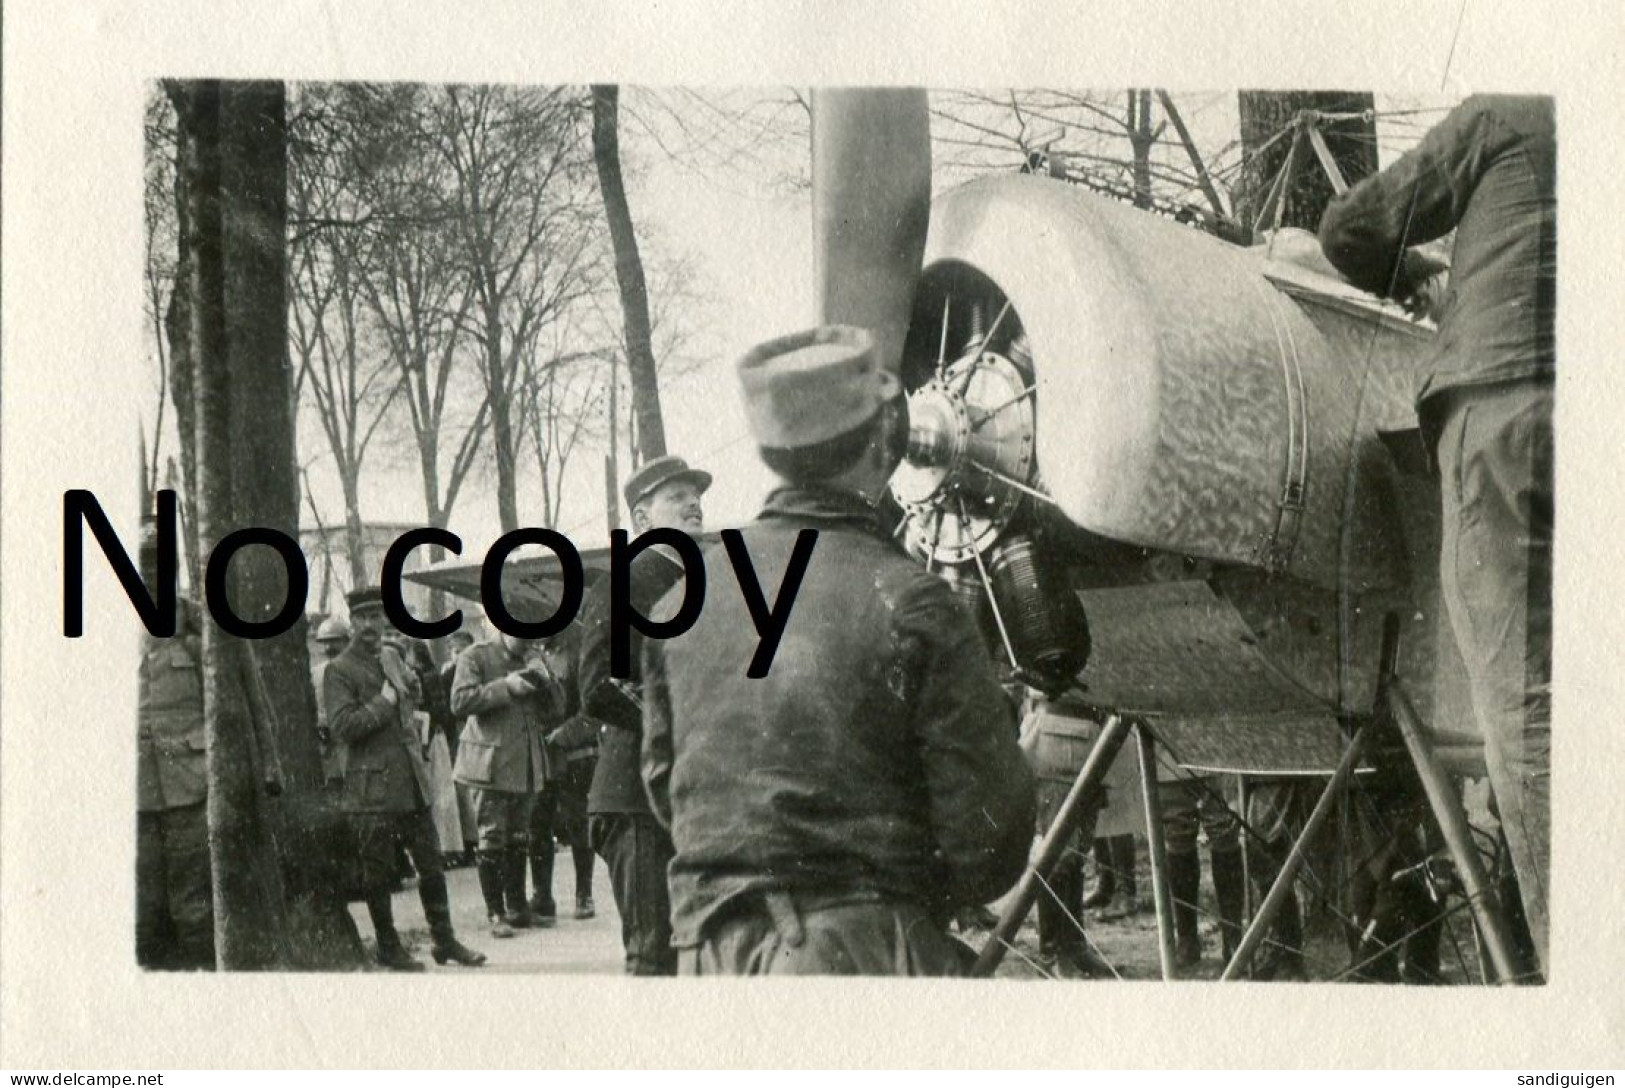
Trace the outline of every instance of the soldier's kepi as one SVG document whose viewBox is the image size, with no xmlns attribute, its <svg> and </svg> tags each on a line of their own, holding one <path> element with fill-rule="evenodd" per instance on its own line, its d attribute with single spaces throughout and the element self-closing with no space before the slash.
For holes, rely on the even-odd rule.
<svg viewBox="0 0 1625 1088">
<path fill-rule="evenodd" d="M 765 577 L 802 580 L 800 606 L 783 620 L 780 660 L 762 679 L 748 679 L 744 664 L 755 652 L 744 607 L 727 596 L 714 600 L 684 639 L 645 643 L 642 772 L 655 818 L 671 831 L 674 852 L 668 867 L 673 942 L 679 973 L 960 974 L 969 952 L 948 936 L 946 923 L 960 906 L 989 902 L 1015 883 L 1025 864 L 1034 817 L 1034 781 L 1016 744 L 1013 712 L 974 629 L 946 583 L 910 560 L 878 523 L 875 508 L 900 457 L 900 433 L 906 425 L 897 378 L 880 365 L 868 333 L 852 327 L 827 327 L 770 342 L 748 354 L 738 367 L 748 416 L 763 462 L 785 481 L 739 538 Z M 803 533 L 820 532 L 816 558 L 798 551 Z M 712 545 L 704 559 L 719 563 L 722 550 Z"/>
</svg>

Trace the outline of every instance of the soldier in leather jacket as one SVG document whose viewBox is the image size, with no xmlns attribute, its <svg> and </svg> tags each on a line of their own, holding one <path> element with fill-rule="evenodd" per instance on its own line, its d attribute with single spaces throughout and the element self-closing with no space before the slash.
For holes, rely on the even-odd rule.
<svg viewBox="0 0 1625 1088">
<path fill-rule="evenodd" d="M 878 524 L 874 506 L 900 456 L 896 377 L 879 368 L 868 333 L 836 326 L 769 342 L 740 363 L 748 416 L 765 461 L 785 482 L 742 534 L 762 587 L 780 587 L 800 533 L 818 534 L 775 659 L 762 680 L 745 676 L 757 643 L 756 627 L 739 594 L 714 593 L 692 631 L 670 641 L 646 643 L 643 769 L 656 817 L 671 830 L 676 850 L 670 868 L 675 940 L 682 974 L 962 974 L 968 952 L 946 930 L 957 908 L 991 901 L 1012 886 L 1024 869 L 1035 819 L 1033 777 L 1016 743 L 1013 711 L 974 630 L 946 584 L 907 558 Z M 707 564 L 728 562 L 718 549 L 707 549 Z"/>
</svg>

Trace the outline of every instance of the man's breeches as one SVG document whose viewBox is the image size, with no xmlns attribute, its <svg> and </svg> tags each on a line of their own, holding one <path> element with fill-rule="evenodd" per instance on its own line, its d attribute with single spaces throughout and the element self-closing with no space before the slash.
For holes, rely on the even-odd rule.
<svg viewBox="0 0 1625 1088">
<path fill-rule="evenodd" d="M 138 814 L 136 951 L 138 963 L 143 967 L 166 969 L 209 969 L 215 966 L 211 874 L 205 802 L 193 806 Z"/>
<path fill-rule="evenodd" d="M 498 853 L 511 849 L 524 850 L 529 841 L 529 828 L 535 795 L 528 792 L 509 792 L 474 787 L 471 791 L 478 832 L 477 848 L 482 852 Z"/>
<path fill-rule="evenodd" d="M 590 817 L 593 844 L 606 863 L 621 920 L 626 973 L 636 975 L 668 975 L 676 973 L 675 954 L 671 946 L 671 915 L 667 868 L 675 852 L 669 835 L 649 814 L 609 813 Z"/>
<path fill-rule="evenodd" d="M 942 925 L 914 904 L 894 902 L 857 902 L 810 909 L 787 893 L 766 893 L 759 902 L 710 925 L 699 946 L 679 950 L 679 973 L 686 976 L 717 975 L 850 975 L 955 976 L 967 973 L 970 950 L 956 946 Z"/>
<path fill-rule="evenodd" d="M 363 886 L 370 891 L 393 884 L 396 874 L 396 844 L 405 848 L 418 874 L 421 887 L 442 877 L 443 865 L 438 836 L 428 809 L 422 808 L 415 811 L 396 813 L 361 813 L 351 817 L 360 855 Z"/>
<path fill-rule="evenodd" d="M 1472 687 L 1474 710 L 1485 740 L 1487 765 L 1538 956 L 1546 964 L 1550 809 L 1550 708 L 1553 391 L 1547 382 L 1518 382 L 1448 393 L 1437 446 L 1442 496 L 1441 589 Z"/>
<path fill-rule="evenodd" d="M 1240 821 L 1219 792 L 1217 780 L 1209 778 L 1162 782 L 1158 785 L 1167 852 L 1174 855 L 1192 855 L 1198 851 L 1198 832 L 1205 831 L 1210 851 L 1219 854 L 1239 849 Z"/>
</svg>

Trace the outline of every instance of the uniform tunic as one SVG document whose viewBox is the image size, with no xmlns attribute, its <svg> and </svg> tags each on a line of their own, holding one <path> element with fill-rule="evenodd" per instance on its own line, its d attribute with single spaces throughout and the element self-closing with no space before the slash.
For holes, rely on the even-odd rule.
<svg viewBox="0 0 1625 1088">
<path fill-rule="evenodd" d="M 206 812 L 206 754 L 202 681 L 195 636 L 159 640 L 146 635 L 139 675 L 138 726 L 137 960 L 142 966 L 154 968 L 212 968 L 214 961 L 211 873 Z"/>
</svg>

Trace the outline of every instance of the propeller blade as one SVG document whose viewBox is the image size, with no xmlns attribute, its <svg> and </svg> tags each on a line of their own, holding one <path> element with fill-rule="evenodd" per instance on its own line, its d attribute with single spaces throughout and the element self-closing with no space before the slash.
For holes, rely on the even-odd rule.
<svg viewBox="0 0 1625 1088">
<path fill-rule="evenodd" d="M 812 173 L 817 321 L 867 327 L 875 337 L 882 365 L 898 373 L 925 244 L 931 197 L 931 161 L 926 91 L 922 89 L 816 89 L 812 94 Z"/>
</svg>

